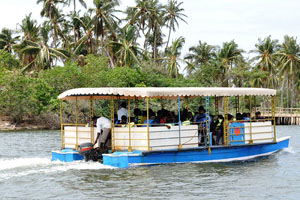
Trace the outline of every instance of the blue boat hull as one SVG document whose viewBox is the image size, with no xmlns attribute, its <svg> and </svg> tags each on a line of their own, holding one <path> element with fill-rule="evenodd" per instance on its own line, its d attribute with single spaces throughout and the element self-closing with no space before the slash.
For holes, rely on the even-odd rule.
<svg viewBox="0 0 300 200">
<path fill-rule="evenodd" d="M 72 162 L 78 160 L 83 160 L 84 158 L 84 156 L 80 155 L 77 151 L 70 149 L 64 149 L 60 151 L 53 151 L 52 154 L 52 161 L 70 162 Z"/>
<path fill-rule="evenodd" d="M 246 160 L 258 157 L 263 156 L 269 155 L 280 150 L 284 148 L 288 148 L 289 142 L 289 137 L 279 139 L 277 143 L 265 143 L 248 145 L 222 146 L 215 146 L 211 147 L 210 155 L 208 149 L 203 147 L 177 150 L 152 151 L 146 152 L 133 151 L 135 152 L 115 152 L 112 154 L 103 154 L 103 164 L 121 168 L 126 168 L 135 166 L 150 165 L 172 163 L 202 162 L 227 162 L 241 160 Z"/>
</svg>

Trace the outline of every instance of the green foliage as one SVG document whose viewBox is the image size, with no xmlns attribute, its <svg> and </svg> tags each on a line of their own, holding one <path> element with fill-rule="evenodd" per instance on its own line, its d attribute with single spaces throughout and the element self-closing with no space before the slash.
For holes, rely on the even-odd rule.
<svg viewBox="0 0 300 200">
<path fill-rule="evenodd" d="M 81 67 L 80 67 L 75 63 L 70 63 L 72 62 L 68 63 L 63 67 L 55 67 L 54 69 L 50 70 L 45 70 L 40 73 L 40 78 L 44 80 L 55 92 L 56 94 L 57 95 L 69 89 L 83 87 L 84 85 L 84 76 L 83 78 Z"/>
<path fill-rule="evenodd" d="M 117 67 L 115 68 L 110 70 L 108 74 L 107 73 L 107 77 L 109 81 L 107 82 L 107 86 L 112 87 L 134 87 L 142 81 L 140 78 L 140 73 L 135 70 L 128 67 Z"/>
<path fill-rule="evenodd" d="M 4 68 L 10 70 L 16 69 L 20 68 L 20 64 L 19 60 L 16 59 L 12 54 L 5 50 L 0 50 L 0 68 Z"/>
<path fill-rule="evenodd" d="M 95 56 L 91 54 L 87 56 L 85 60 L 86 64 L 85 66 L 81 68 L 83 81 L 83 85 L 86 87 L 102 87 L 106 86 L 109 81 L 107 74 L 109 70 L 108 67 L 108 60 L 106 57 L 102 56 Z"/>
<path fill-rule="evenodd" d="M 0 78 L 3 78 L 4 82 L 1 89 L 0 104 L 0 113 L 11 117 L 16 122 L 20 122 L 24 116 L 31 116 L 39 114 L 46 110 L 51 98 L 52 91 L 47 84 L 39 79 L 25 76 L 18 72 L 10 73 L 6 73 Z"/>
</svg>

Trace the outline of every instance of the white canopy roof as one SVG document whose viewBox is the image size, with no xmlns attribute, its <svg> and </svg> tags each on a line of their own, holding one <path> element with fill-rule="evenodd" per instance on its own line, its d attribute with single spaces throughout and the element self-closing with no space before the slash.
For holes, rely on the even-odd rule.
<svg viewBox="0 0 300 200">
<path fill-rule="evenodd" d="M 154 98 L 161 98 L 159 97 L 168 98 L 177 98 L 178 96 L 185 97 L 208 96 L 263 96 L 272 96 L 276 95 L 276 90 L 272 89 L 258 88 L 236 88 L 214 87 L 132 87 L 130 88 L 80 88 L 68 90 L 59 95 L 58 98 L 63 100 L 72 99 L 76 98 L 76 96 L 80 99 L 87 99 L 91 96 L 97 99 L 107 99 L 111 98 L 111 96 L 123 98 L 143 98 L 147 97 Z"/>
</svg>

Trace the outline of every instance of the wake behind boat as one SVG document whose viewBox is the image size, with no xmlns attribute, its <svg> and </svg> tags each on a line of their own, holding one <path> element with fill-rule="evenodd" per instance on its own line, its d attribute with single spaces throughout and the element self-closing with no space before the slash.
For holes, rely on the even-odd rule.
<svg viewBox="0 0 300 200">
<path fill-rule="evenodd" d="M 103 164 L 123 168 L 138 166 L 171 163 L 202 162 L 225 162 L 243 160 L 269 155 L 289 146 L 289 137 L 281 138 L 276 138 L 275 113 L 275 100 L 276 90 L 259 88 L 180 87 L 182 88 L 81 88 L 69 90 L 58 96 L 61 101 L 61 150 L 52 152 L 52 160 L 71 161 L 83 159 L 95 152 L 94 146 L 100 146 L 98 140 L 95 144 L 95 139 L 99 130 L 92 122 L 94 114 L 94 101 L 105 100 L 110 102 L 110 134 L 108 147 L 104 150 L 99 151 L 103 157 Z M 64 100 L 75 101 L 75 124 L 69 124 L 63 123 L 62 104 Z M 79 124 L 78 113 L 78 100 L 85 100 L 90 102 L 90 115 L 88 124 Z M 257 98 L 270 100 L 265 103 L 272 107 L 272 118 L 262 118 L 257 110 L 256 105 Z M 167 99 L 169 104 L 177 100 L 177 114 L 162 108 L 155 113 L 151 108 L 151 101 L 165 103 Z M 122 123 L 120 117 L 114 115 L 120 108 L 120 101 L 126 102 L 128 109 L 128 116 Z M 199 106 L 198 114 L 190 112 L 189 102 L 198 102 L 206 106 Z M 244 109 L 248 109 L 248 113 L 240 114 L 241 100 L 244 105 Z M 146 108 L 144 113 L 134 112 L 140 107 Z M 235 112 L 236 118 L 229 114 Z"/>
</svg>

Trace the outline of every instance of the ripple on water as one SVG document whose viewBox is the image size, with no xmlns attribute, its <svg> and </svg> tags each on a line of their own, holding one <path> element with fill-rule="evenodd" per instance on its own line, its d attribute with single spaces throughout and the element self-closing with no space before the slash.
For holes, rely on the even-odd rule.
<svg viewBox="0 0 300 200">
<path fill-rule="evenodd" d="M 22 199 L 88 199 L 118 199 L 252 199 L 297 199 L 300 194 L 300 157 L 300 140 L 298 136 L 300 132 L 300 126 L 284 126 L 276 128 L 278 136 L 292 135 L 291 143 L 289 148 L 271 156 L 244 162 L 199 164 L 175 164 L 127 169 L 120 169 L 108 167 L 98 163 L 81 161 L 72 163 L 50 162 L 51 151 L 59 149 L 60 139 L 60 131 L 7 132 L 0 134 L 0 144 L 1 148 L 0 157 L 0 192 L 3 199 L 13 198 Z"/>
</svg>

